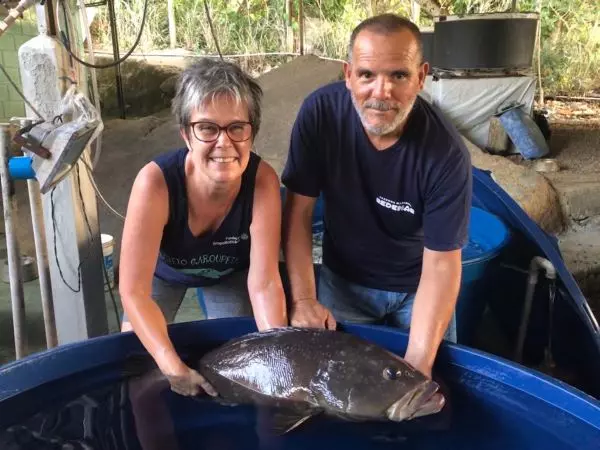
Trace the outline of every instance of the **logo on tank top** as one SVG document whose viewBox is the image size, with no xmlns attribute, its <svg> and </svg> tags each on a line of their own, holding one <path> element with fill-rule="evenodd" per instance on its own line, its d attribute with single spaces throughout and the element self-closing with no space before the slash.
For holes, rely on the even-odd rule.
<svg viewBox="0 0 600 450">
<path fill-rule="evenodd" d="M 401 212 L 399 211 L 409 213 L 413 215 L 415 214 L 414 208 L 412 206 L 409 202 L 399 202 L 391 200 L 381 196 L 376 197 L 376 202 L 383 207 L 394 211 Z"/>
<path fill-rule="evenodd" d="M 240 240 L 244 241 L 248 239 L 250 237 L 245 233 L 243 233 L 239 236 L 230 236 L 226 237 L 223 241 L 217 241 L 213 242 L 213 245 L 218 246 L 229 245 L 233 245 L 237 244 L 241 241 Z"/>
</svg>

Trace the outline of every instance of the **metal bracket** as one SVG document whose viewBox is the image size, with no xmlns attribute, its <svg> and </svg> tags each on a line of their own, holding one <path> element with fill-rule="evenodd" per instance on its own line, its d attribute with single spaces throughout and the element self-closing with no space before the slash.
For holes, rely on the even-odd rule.
<svg viewBox="0 0 600 450">
<path fill-rule="evenodd" d="M 49 150 L 41 145 L 41 143 L 46 136 L 53 130 L 48 128 L 41 138 L 36 139 L 29 133 L 35 126 L 43 124 L 44 121 L 36 121 L 38 122 L 33 122 L 18 130 L 13 137 L 13 141 L 22 147 L 34 153 L 42 158 L 48 159 L 52 156 Z M 27 133 L 26 137 L 23 136 Z"/>
</svg>

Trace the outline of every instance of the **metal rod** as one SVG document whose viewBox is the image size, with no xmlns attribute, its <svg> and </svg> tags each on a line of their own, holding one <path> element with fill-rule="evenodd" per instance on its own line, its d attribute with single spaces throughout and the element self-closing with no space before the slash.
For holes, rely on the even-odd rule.
<svg viewBox="0 0 600 450">
<path fill-rule="evenodd" d="M 14 193 L 14 186 L 9 176 L 8 168 L 9 148 L 9 132 L 7 124 L 0 124 L 0 172 L 5 229 L 11 298 L 16 360 L 26 355 L 26 345 L 25 310 L 21 259 L 18 240 L 15 231 L 17 227 L 17 202 Z"/>
<path fill-rule="evenodd" d="M 114 0 L 108 0 L 108 8 L 113 50 L 113 56 L 115 61 L 119 61 L 120 57 L 117 26 L 116 23 L 116 16 L 114 8 Z M 124 96 L 120 64 L 116 64 L 115 67 L 116 89 L 119 108 L 121 113 L 120 118 L 125 119 L 126 118 L 125 109 Z"/>
<path fill-rule="evenodd" d="M 48 31 L 49 35 L 53 36 L 57 36 L 57 18 L 55 18 L 54 13 L 55 9 L 53 5 L 53 0 L 46 0 L 46 9 L 47 15 Z"/>
<path fill-rule="evenodd" d="M 57 346 L 57 334 L 55 320 L 49 268 L 42 206 L 41 205 L 41 195 L 38 182 L 34 180 L 28 180 L 27 182 L 32 223 L 40 288 L 41 299 L 43 314 L 45 331 L 46 343 L 47 348 L 52 348 Z"/>
</svg>

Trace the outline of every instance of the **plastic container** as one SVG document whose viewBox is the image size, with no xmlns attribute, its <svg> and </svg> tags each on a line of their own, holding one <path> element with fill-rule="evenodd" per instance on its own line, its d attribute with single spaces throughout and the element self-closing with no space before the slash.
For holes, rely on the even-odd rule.
<svg viewBox="0 0 600 450">
<path fill-rule="evenodd" d="M 110 288 L 114 288 L 114 266 L 113 259 L 114 241 L 113 236 L 106 234 L 101 234 L 101 238 L 103 257 L 103 263 L 107 274 L 103 274 L 104 284 L 104 288 L 106 292 Z"/>
<path fill-rule="evenodd" d="M 499 119 L 504 129 L 519 152 L 525 159 L 529 160 L 543 157 L 549 154 L 550 150 L 545 138 L 535 121 L 518 106 L 511 106 L 499 115 Z"/>
<path fill-rule="evenodd" d="M 318 415 L 283 437 L 270 437 L 263 433 L 260 418 L 254 408 L 243 406 L 222 406 L 206 396 L 196 398 L 184 397 L 171 391 L 166 383 L 149 375 L 133 378 L 126 372 L 138 366 L 131 358 L 141 355 L 148 357 L 138 338 L 129 331 L 66 345 L 25 358 L 0 368 L 0 448 L 99 448 L 123 449 L 156 448 L 143 445 L 142 439 L 164 449 L 277 449 L 284 450 L 314 448 L 375 449 L 448 450 L 565 449 L 596 450 L 600 441 L 600 402 L 565 384 L 497 357 L 465 347 L 442 343 L 434 370 L 434 377 L 443 383 L 448 404 L 439 415 L 402 423 L 377 423 L 347 422 Z M 179 354 L 191 365 L 207 351 L 230 339 L 255 330 L 255 323 L 250 317 L 180 323 L 169 326 L 169 334 Z M 340 330 L 360 336 L 401 355 L 406 351 L 407 334 L 390 328 L 340 324 Z"/>
<path fill-rule="evenodd" d="M 461 286 L 456 308 L 456 322 L 458 343 L 467 345 L 471 343 L 478 325 L 486 306 L 486 294 L 494 284 L 498 266 L 498 257 L 510 240 L 510 232 L 506 225 L 495 215 L 476 207 L 472 207 L 469 228 L 469 240 L 462 253 L 462 273 Z"/>
</svg>

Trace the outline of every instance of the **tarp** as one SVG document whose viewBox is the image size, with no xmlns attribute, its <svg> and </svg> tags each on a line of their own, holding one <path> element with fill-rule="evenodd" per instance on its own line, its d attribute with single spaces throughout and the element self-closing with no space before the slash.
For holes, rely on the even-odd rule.
<svg viewBox="0 0 600 450">
<path fill-rule="evenodd" d="M 436 79 L 427 75 L 424 88 L 420 95 L 428 101 L 442 110 L 462 134 L 481 148 L 487 148 L 490 118 L 501 109 L 514 103 L 523 105 L 521 109 L 527 115 L 532 114 L 535 92 L 535 77 L 530 76 L 510 77 L 494 77 L 444 78 Z"/>
<path fill-rule="evenodd" d="M 552 321 L 551 346 L 554 359 L 558 365 L 578 374 L 582 379 L 580 388 L 596 397 L 600 397 L 600 328 L 584 296 L 574 278 L 567 268 L 555 238 L 541 229 L 524 211 L 492 178 L 489 172 L 473 167 L 473 205 L 495 214 L 510 228 L 513 234 L 512 242 L 502 257 L 506 269 L 504 275 L 500 276 L 488 302 L 508 334 L 515 337 L 523 303 L 528 266 L 533 256 L 542 256 L 553 264 L 557 272 L 556 295 Z M 549 322 L 548 317 L 548 284 L 541 273 L 534 301 L 530 326 L 525 345 L 527 358 L 534 364 L 541 362 L 548 339 Z"/>
</svg>

